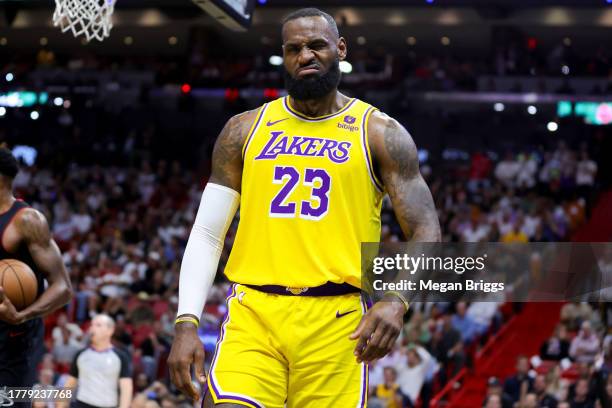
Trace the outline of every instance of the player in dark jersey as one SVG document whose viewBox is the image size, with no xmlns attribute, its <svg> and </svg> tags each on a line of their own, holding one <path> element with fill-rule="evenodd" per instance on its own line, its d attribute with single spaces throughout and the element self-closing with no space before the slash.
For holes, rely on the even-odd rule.
<svg viewBox="0 0 612 408">
<path fill-rule="evenodd" d="M 36 363 L 42 354 L 43 340 L 43 325 L 41 317 L 66 304 L 72 296 L 72 291 L 69 276 L 64 266 L 58 246 L 52 238 L 47 221 L 41 213 L 22 201 L 15 198 L 12 191 L 12 182 L 18 171 L 18 162 L 9 150 L 3 147 L 0 150 L 0 259 L 17 259 L 29 265 L 36 275 L 38 282 L 38 295 L 36 301 L 22 310 L 17 311 L 0 286 L 0 390 L 4 387 L 31 387 L 35 380 Z M 45 290 L 44 279 L 49 284 Z"/>
</svg>

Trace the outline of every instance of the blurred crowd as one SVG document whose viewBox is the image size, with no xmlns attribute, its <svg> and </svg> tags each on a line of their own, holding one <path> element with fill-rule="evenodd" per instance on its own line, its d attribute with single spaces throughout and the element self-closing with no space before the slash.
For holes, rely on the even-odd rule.
<svg viewBox="0 0 612 408">
<path fill-rule="evenodd" d="M 421 167 L 432 191 L 442 226 L 443 240 L 449 242 L 544 242 L 567 241 L 580 225 L 585 222 L 595 189 L 598 167 L 597 163 L 590 158 L 587 144 L 581 144 L 577 150 L 570 149 L 564 141 L 559 141 L 555 149 L 548 151 L 536 150 L 532 151 L 506 152 L 502 159 L 496 161 L 492 152 L 474 152 L 470 158 L 469 173 L 465 179 L 450 180 L 430 173 L 432 169 L 426 162 Z M 384 204 L 382 242 L 400 241 L 401 232 L 393 220 L 392 209 L 388 200 Z"/>
<path fill-rule="evenodd" d="M 610 78 L 610 52 L 604 43 L 590 44 L 588 53 L 573 44 L 570 37 L 565 37 L 552 44 L 540 44 L 537 40 L 519 32 L 514 32 L 507 38 L 496 38 L 491 41 L 496 45 L 487 52 L 474 54 L 455 49 L 450 39 L 446 47 L 424 47 L 417 43 L 415 38 L 402 49 L 392 48 L 381 43 L 369 45 L 359 44 L 358 38 L 348 38 L 350 53 L 348 59 L 352 66 L 351 72 L 344 75 L 342 86 L 349 89 L 369 89 L 374 86 L 405 84 L 407 90 L 473 91 L 479 88 L 479 78 L 486 76 L 504 77 L 593 78 Z M 80 86 L 104 86 L 110 76 L 120 79 L 119 71 L 145 73 L 152 79 L 147 86 L 189 83 L 194 87 L 215 88 L 283 88 L 282 66 L 270 64 L 270 57 L 281 52 L 280 43 L 256 54 L 250 53 L 209 55 L 210 44 L 195 36 L 183 55 L 169 57 L 133 55 L 126 57 L 104 57 L 84 48 L 67 55 L 48 46 L 41 47 L 37 54 L 25 55 L 18 52 L 10 55 L 0 69 L 3 73 L 10 72 L 15 74 L 14 86 L 67 85 L 69 74 L 81 72 L 85 75 L 72 84 Z M 537 91 L 570 94 L 575 92 L 567 81 L 548 89 L 542 81 Z M 604 85 L 597 85 L 588 91 L 593 94 L 604 94 L 612 89 L 612 81 Z M 486 90 L 495 91 L 495 86 L 491 82 Z M 123 87 L 134 86 L 128 81 Z M 515 91 L 521 91 L 518 81 Z M 45 72 L 43 82 L 39 74 Z"/>
<path fill-rule="evenodd" d="M 46 215 L 55 238 L 60 246 L 76 292 L 75 299 L 65 311 L 47 319 L 46 354 L 40 372 L 41 382 L 61 381 L 77 351 L 86 345 L 89 320 L 99 312 L 113 316 L 117 324 L 114 339 L 117 345 L 130 351 L 133 360 L 136 398 L 166 407 L 177 406 L 180 402 L 169 384 L 165 362 L 172 339 L 177 303 L 177 289 L 181 258 L 199 202 L 203 181 L 177 160 L 143 161 L 138 166 L 70 163 L 63 172 L 52 171 L 52 167 L 24 164 L 14 182 L 15 193 Z M 493 241 L 514 242 L 567 240 L 585 219 L 587 198 L 592 193 L 597 177 L 597 164 L 589 159 L 587 146 L 578 146 L 576 151 L 560 141 L 555 150 L 541 152 L 506 154 L 502 160 L 495 160 L 495 155 L 475 152 L 471 159 L 471 171 L 467 180 L 448 181 L 432 172 L 424 162 L 421 169 L 432 189 L 443 227 L 445 241 Z M 401 393 L 403 406 L 381 403 L 383 407 L 406 406 L 420 400 L 426 405 L 432 393 L 469 362 L 471 349 L 484 341 L 502 322 L 498 302 L 475 302 L 471 304 L 414 304 L 402 337 L 393 353 L 372 366 L 370 384 L 374 407 L 396 386 Z M 199 333 L 210 361 L 225 308 L 224 299 L 229 285 L 220 272 L 205 309 Z M 383 209 L 382 241 L 387 242 L 401 240 L 401 232 L 388 202 Z M 237 223 L 236 219 L 227 235 L 219 269 L 221 273 L 233 242 Z"/>
<path fill-rule="evenodd" d="M 516 363 L 516 372 L 504 380 L 494 377 L 489 378 L 487 386 L 487 395 L 483 404 L 484 408 L 509 408 L 516 406 L 523 408 L 604 408 L 612 405 L 612 339 L 612 311 L 610 303 L 566 303 L 561 310 L 559 323 L 551 337 L 541 345 L 539 355 L 531 356 L 519 356 Z"/>
</svg>

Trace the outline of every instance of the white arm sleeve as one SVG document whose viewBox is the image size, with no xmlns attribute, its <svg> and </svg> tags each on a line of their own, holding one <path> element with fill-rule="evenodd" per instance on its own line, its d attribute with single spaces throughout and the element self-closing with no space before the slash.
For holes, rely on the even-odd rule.
<svg viewBox="0 0 612 408">
<path fill-rule="evenodd" d="M 200 318 L 210 289 L 216 273 L 226 233 L 232 221 L 239 204 L 240 194 L 227 187 L 212 183 L 208 183 L 203 192 L 199 208 L 185 250 L 181 265 L 179 282 L 178 315 L 191 314 Z"/>
</svg>

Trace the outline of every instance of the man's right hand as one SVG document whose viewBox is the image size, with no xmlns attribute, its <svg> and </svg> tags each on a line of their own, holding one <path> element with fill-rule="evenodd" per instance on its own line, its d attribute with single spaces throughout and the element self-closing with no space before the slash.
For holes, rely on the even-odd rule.
<svg viewBox="0 0 612 408">
<path fill-rule="evenodd" d="M 192 383 L 191 376 L 191 367 L 194 367 L 196 379 L 203 387 L 205 386 L 204 361 L 205 355 L 203 346 L 198 336 L 196 326 L 189 322 L 180 322 L 175 327 L 175 336 L 168 359 L 168 363 L 171 381 L 178 389 L 194 401 L 198 401 L 200 397 L 199 393 Z"/>
</svg>

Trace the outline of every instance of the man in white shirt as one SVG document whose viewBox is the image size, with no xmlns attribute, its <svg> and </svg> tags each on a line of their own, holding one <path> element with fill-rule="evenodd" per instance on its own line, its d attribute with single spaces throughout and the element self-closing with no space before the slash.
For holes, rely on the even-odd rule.
<svg viewBox="0 0 612 408">
<path fill-rule="evenodd" d="M 428 368 L 432 359 L 431 355 L 421 346 L 413 346 L 408 348 L 406 356 L 406 364 L 398 364 L 396 368 L 398 372 L 398 382 L 401 391 L 404 396 L 409 398 L 411 403 L 415 405 L 420 393 L 425 380 Z"/>
<path fill-rule="evenodd" d="M 596 162 L 590 159 L 588 152 L 582 150 L 581 155 L 581 160 L 577 163 L 576 182 L 577 186 L 588 186 L 590 187 L 594 185 L 596 173 L 598 168 Z"/>
<path fill-rule="evenodd" d="M 480 217 L 476 219 L 473 219 L 467 228 L 462 231 L 462 242 L 479 242 L 486 241 L 490 230 L 489 226 L 487 224 L 483 223 Z"/>
<path fill-rule="evenodd" d="M 513 187 L 515 184 L 517 175 L 520 169 L 519 163 L 513 158 L 512 153 L 507 153 L 505 159 L 498 163 L 495 169 L 494 173 L 496 178 L 501 182 L 508 187 Z"/>
<path fill-rule="evenodd" d="M 593 332 L 589 321 L 584 321 L 581 326 L 581 329 L 576 337 L 572 340 L 569 353 L 571 358 L 576 362 L 585 363 L 593 363 L 597 355 L 600 351 L 600 343 L 597 334 Z"/>
</svg>

